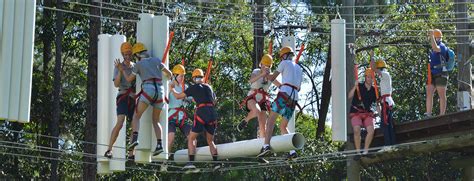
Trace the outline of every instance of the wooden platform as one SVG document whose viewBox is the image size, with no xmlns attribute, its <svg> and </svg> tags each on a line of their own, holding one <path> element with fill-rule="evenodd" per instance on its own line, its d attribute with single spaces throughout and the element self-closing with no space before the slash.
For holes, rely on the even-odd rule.
<svg viewBox="0 0 474 181">
<path fill-rule="evenodd" d="M 405 143 L 409 142 L 425 140 L 430 138 L 448 136 L 453 136 L 462 134 L 467 132 L 471 130 L 474 132 L 474 109 L 470 110 L 447 114 L 448 115 L 439 116 L 426 119 L 408 122 L 395 125 L 395 131 L 396 135 L 397 143 Z M 383 135 L 383 131 L 380 129 L 376 129 L 374 139 L 371 145 L 371 147 L 383 146 L 384 142 Z"/>
</svg>

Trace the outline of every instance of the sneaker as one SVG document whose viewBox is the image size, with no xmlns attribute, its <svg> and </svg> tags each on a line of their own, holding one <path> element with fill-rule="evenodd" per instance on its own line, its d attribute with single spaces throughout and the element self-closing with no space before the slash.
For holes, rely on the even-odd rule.
<svg viewBox="0 0 474 181">
<path fill-rule="evenodd" d="M 196 167 L 190 162 L 189 162 L 182 168 L 185 169 L 196 169 Z"/>
<path fill-rule="evenodd" d="M 130 145 L 128 145 L 127 149 L 128 151 L 132 151 L 136 145 L 137 146 L 139 144 L 138 137 L 138 135 L 132 135 L 132 143 L 131 141 Z"/>
<path fill-rule="evenodd" d="M 238 124 L 237 129 L 239 132 L 242 132 L 245 127 L 247 126 L 248 122 L 247 122 L 244 120 L 243 120 Z"/>
<path fill-rule="evenodd" d="M 429 118 L 433 116 L 432 113 L 424 113 L 424 118 Z"/>
<path fill-rule="evenodd" d="M 155 156 L 163 152 L 163 148 L 159 143 L 156 147 L 155 151 L 153 152 L 153 156 Z"/>
<path fill-rule="evenodd" d="M 104 155 L 104 157 L 111 159 L 113 155 L 112 156 L 112 151 L 111 150 L 107 150 Z"/>
<path fill-rule="evenodd" d="M 271 151 L 270 146 L 265 146 L 267 147 L 262 147 L 262 148 L 260 152 L 257 156 L 258 157 L 263 157 L 268 155 Z"/>
<path fill-rule="evenodd" d="M 287 158 L 287 160 L 291 160 L 289 161 L 296 159 L 298 156 L 296 152 L 292 152 L 294 153 L 288 153 Z"/>
<path fill-rule="evenodd" d="M 134 161 L 135 157 L 134 155 L 128 155 L 127 157 L 128 161 Z"/>
<path fill-rule="evenodd" d="M 212 164 L 213 171 L 217 171 L 218 169 L 222 168 L 222 165 L 219 163 L 216 163 Z"/>
</svg>

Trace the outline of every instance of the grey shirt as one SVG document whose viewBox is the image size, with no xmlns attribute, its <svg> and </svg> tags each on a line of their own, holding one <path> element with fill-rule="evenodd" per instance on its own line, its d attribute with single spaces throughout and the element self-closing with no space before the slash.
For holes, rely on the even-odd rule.
<svg viewBox="0 0 474 181">
<path fill-rule="evenodd" d="M 124 73 L 128 75 L 131 75 L 133 69 L 136 63 L 130 62 L 130 66 L 128 66 L 123 62 L 121 63 L 124 71 L 123 72 L 121 75 L 119 87 L 119 94 L 123 94 L 124 93 L 135 84 L 135 81 L 129 82 L 128 82 L 123 74 Z M 114 69 L 113 81 L 115 81 L 115 77 L 119 74 L 119 71 L 116 66 Z"/>
<path fill-rule="evenodd" d="M 132 71 L 135 75 L 138 74 L 142 80 L 143 81 L 153 78 L 163 79 L 162 78 L 162 70 L 164 66 L 159 58 L 147 58 L 141 60 L 137 62 L 132 70 Z"/>
</svg>

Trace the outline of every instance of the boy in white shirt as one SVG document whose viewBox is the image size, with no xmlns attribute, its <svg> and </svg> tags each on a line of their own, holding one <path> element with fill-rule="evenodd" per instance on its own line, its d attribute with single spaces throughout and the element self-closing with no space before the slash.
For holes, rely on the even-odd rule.
<svg viewBox="0 0 474 181">
<path fill-rule="evenodd" d="M 392 81 L 390 73 L 387 70 L 387 66 L 384 60 L 380 59 L 376 61 L 374 59 L 374 55 L 373 51 L 370 52 L 371 60 L 371 67 L 377 74 L 380 78 L 380 88 L 381 92 L 380 103 L 382 109 L 381 111 L 381 119 L 382 121 L 381 126 L 384 134 L 384 138 L 385 146 L 394 145 L 395 143 L 395 134 L 393 120 L 393 113 L 392 109 L 395 104 L 391 96 L 392 92 Z"/>
<path fill-rule="evenodd" d="M 299 92 L 302 80 L 302 70 L 300 66 L 293 60 L 294 53 L 291 47 L 287 47 L 281 48 L 279 53 L 281 61 L 276 71 L 272 74 L 268 75 L 268 81 L 272 81 L 276 79 L 278 75 L 282 74 L 282 83 L 279 91 L 275 99 L 272 104 L 271 109 L 271 113 L 268 120 L 266 124 L 266 128 L 265 141 L 260 153 L 257 157 L 262 157 L 267 155 L 271 152 L 270 145 L 270 141 L 272 136 L 276 118 L 281 115 L 283 119 L 280 125 L 280 130 L 281 134 L 288 134 L 287 126 L 289 121 L 293 115 L 298 99 L 298 92 Z M 296 150 L 291 150 L 288 155 L 288 159 L 292 159 L 297 157 Z"/>
</svg>

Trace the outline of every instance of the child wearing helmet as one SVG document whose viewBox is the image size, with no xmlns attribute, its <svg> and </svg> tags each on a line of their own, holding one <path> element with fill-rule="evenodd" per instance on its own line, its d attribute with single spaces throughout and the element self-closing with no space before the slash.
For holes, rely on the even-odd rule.
<svg viewBox="0 0 474 181">
<path fill-rule="evenodd" d="M 132 125 L 133 134 L 131 136 L 131 142 L 128 147 L 128 150 L 132 150 L 139 144 L 138 140 L 139 122 L 143 113 L 149 106 L 153 106 L 152 121 L 153 128 L 157 139 L 157 145 L 153 154 L 153 156 L 160 154 L 163 150 L 161 136 L 161 127 L 159 123 L 159 118 L 163 107 L 164 97 L 162 79 L 163 74 L 168 77 L 171 77 L 172 73 L 166 67 L 159 58 L 150 57 L 145 46 L 141 43 L 137 42 L 132 48 L 132 52 L 138 60 L 132 70 L 132 74 L 126 79 L 135 78 L 138 74 L 142 81 L 142 89 L 138 95 L 137 105 L 135 114 L 133 118 Z"/>
<path fill-rule="evenodd" d="M 447 84 L 449 76 L 446 67 L 446 62 L 444 62 L 450 58 L 447 55 L 448 48 L 446 46 L 442 41 L 442 33 L 440 29 L 429 30 L 428 36 L 432 49 L 430 53 L 430 67 L 432 80 L 431 83 L 426 86 L 426 111 L 425 116 L 428 117 L 432 116 L 433 98 L 435 90 L 438 93 L 440 105 L 440 115 L 444 115 L 446 111 L 447 99 L 446 93 L 447 89 Z"/>
<path fill-rule="evenodd" d="M 267 75 L 267 80 L 273 82 L 281 73 L 282 77 L 282 83 L 279 87 L 279 91 L 276 98 L 272 103 L 271 108 L 271 112 L 266 124 L 266 129 L 265 140 L 260 153 L 256 157 L 263 157 L 267 155 L 271 152 L 270 143 L 271 138 L 273 135 L 273 131 L 276 119 L 278 116 L 282 116 L 282 120 L 280 126 L 280 130 L 281 134 L 288 134 L 287 126 L 289 121 L 293 115 L 298 99 L 298 93 L 300 89 L 302 80 L 302 69 L 293 59 L 294 53 L 291 47 L 282 47 L 279 53 L 281 61 L 276 70 L 271 74 Z M 291 149 L 287 157 L 289 159 L 293 159 L 297 157 L 296 151 Z"/>
<path fill-rule="evenodd" d="M 349 115 L 353 129 L 354 135 L 354 142 L 356 149 L 357 153 L 360 154 L 361 138 L 360 134 L 361 132 L 361 127 L 365 127 L 367 131 L 367 135 L 365 140 L 364 151 L 361 153 L 364 155 L 368 154 L 368 150 L 374 135 L 374 123 L 375 117 L 374 113 L 373 106 L 376 102 L 376 96 L 375 89 L 373 85 L 373 81 L 374 81 L 372 77 L 373 71 L 371 68 L 367 68 L 365 72 L 365 79 L 364 83 L 360 83 L 356 79 L 354 87 L 350 90 L 348 95 L 349 99 L 352 99 L 350 111 Z M 359 91 L 355 92 L 357 87 L 359 87 Z"/>
<path fill-rule="evenodd" d="M 180 129 L 182 134 L 186 137 L 188 136 L 191 128 L 187 121 L 188 117 L 186 112 L 184 108 L 186 102 L 182 99 L 177 99 L 171 91 L 169 94 L 169 115 L 168 119 L 169 123 L 168 124 L 168 148 L 171 149 L 175 138 L 176 128 Z M 183 86 L 184 82 L 185 68 L 182 64 L 178 64 L 173 67 L 172 71 L 173 75 L 173 79 L 171 83 L 175 86 L 175 90 L 178 92 L 183 92 L 183 87 L 187 88 L 185 85 Z"/>
<path fill-rule="evenodd" d="M 380 89 L 381 95 L 380 102 L 381 110 L 378 112 L 381 112 L 381 125 L 384 135 L 384 140 L 385 146 L 394 145 L 395 143 L 394 121 L 393 118 L 393 107 L 395 104 L 391 96 L 393 88 L 392 87 L 392 81 L 391 76 L 387 69 L 388 67 L 385 61 L 381 59 L 374 61 L 374 52 L 372 51 L 370 52 L 371 64 L 372 68 L 377 74 L 380 78 Z"/>
<path fill-rule="evenodd" d="M 204 74 L 201 69 L 195 69 L 192 73 L 192 78 L 195 84 L 190 86 L 183 92 L 178 93 L 175 89 L 175 85 L 173 84 L 170 85 L 170 90 L 177 99 L 183 99 L 187 97 L 192 97 L 195 101 L 197 106 L 195 111 L 194 118 L 194 122 L 191 130 L 188 136 L 188 152 L 189 162 L 185 165 L 184 169 L 196 169 L 192 162 L 195 160 L 196 148 L 196 141 L 197 137 L 201 132 L 205 132 L 205 136 L 211 153 L 214 161 L 217 161 L 218 157 L 217 158 L 218 154 L 216 146 L 213 142 L 218 119 L 217 114 L 215 107 L 215 94 L 212 89 L 211 86 L 203 82 Z M 216 170 L 220 165 L 215 165 Z"/>
<path fill-rule="evenodd" d="M 116 103 L 117 121 L 111 133 L 108 149 L 105 153 L 104 156 L 110 159 L 113 155 L 112 148 L 123 126 L 125 119 L 130 120 L 132 119 L 134 114 L 135 100 L 134 101 L 135 93 L 135 79 L 126 79 L 126 76 L 132 74 L 132 70 L 135 65 L 132 61 L 132 45 L 128 42 L 122 43 L 120 48 L 123 59 L 122 63 L 118 58 L 114 62 L 115 67 L 114 70 L 114 77 L 113 75 L 114 86 L 119 89 L 118 94 L 116 98 Z M 133 151 L 129 151 L 128 159 L 133 159 Z"/>
<path fill-rule="evenodd" d="M 237 127 L 237 129 L 240 133 L 245 128 L 250 120 L 256 117 L 258 118 L 259 126 L 259 137 L 264 139 L 265 135 L 265 127 L 267 116 L 267 111 L 270 111 L 271 104 L 269 98 L 268 91 L 272 82 L 267 80 L 267 76 L 270 72 L 273 62 L 271 55 L 265 53 L 262 57 L 260 64 L 260 69 L 258 68 L 253 70 L 249 81 L 251 84 L 251 89 L 248 93 L 246 98 L 242 101 L 241 106 L 245 105 L 247 110 L 249 113 L 241 122 Z M 278 86 L 281 85 L 276 79 L 273 83 Z"/>
</svg>

